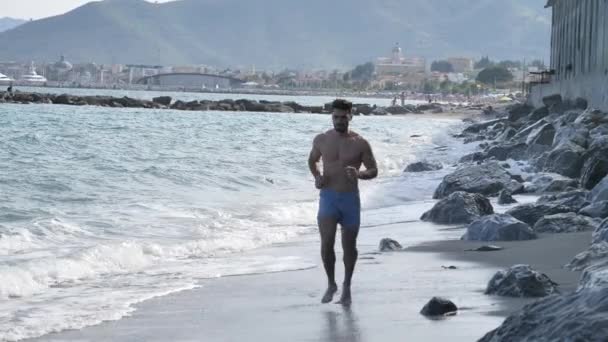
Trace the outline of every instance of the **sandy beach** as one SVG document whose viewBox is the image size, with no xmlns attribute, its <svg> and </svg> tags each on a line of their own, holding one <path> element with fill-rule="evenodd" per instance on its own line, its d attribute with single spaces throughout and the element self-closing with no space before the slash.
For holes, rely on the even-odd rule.
<svg viewBox="0 0 608 342">
<path fill-rule="evenodd" d="M 579 274 L 561 269 L 570 256 L 585 248 L 589 242 L 589 233 L 542 236 L 539 240 L 499 244 L 506 249 L 498 252 L 464 252 L 483 244 L 458 241 L 465 228 L 461 226 L 440 226 L 413 220 L 409 222 L 363 229 L 361 234 L 360 257 L 353 285 L 354 304 L 349 309 L 336 304 L 321 305 L 320 300 L 325 280 L 318 253 L 318 241 L 314 236 L 292 243 L 276 245 L 249 253 L 256 256 L 286 257 L 291 256 L 307 259 L 318 267 L 299 271 L 229 277 L 201 281 L 200 288 L 146 301 L 136 306 L 136 311 L 129 317 L 76 331 L 66 331 L 30 341 L 244 341 L 376 341 L 389 340 L 434 341 L 448 338 L 452 341 L 474 341 L 499 325 L 506 316 L 532 300 L 528 299 L 508 299 L 483 295 L 487 282 L 496 271 L 520 263 L 530 264 L 559 283 L 563 291 L 572 290 Z M 430 320 L 419 314 L 420 309 L 432 296 L 442 296 L 453 300 L 460 308 L 458 315 L 439 320 Z M 385 236 L 401 241 L 405 248 L 402 252 L 378 253 L 378 241 Z M 412 218 L 432 205 L 431 200 L 405 206 L 399 209 L 408 211 L 407 218 Z M 337 266 L 338 277 L 342 276 L 343 266 Z M 456 270 L 448 270 L 443 266 L 457 266 Z"/>
</svg>

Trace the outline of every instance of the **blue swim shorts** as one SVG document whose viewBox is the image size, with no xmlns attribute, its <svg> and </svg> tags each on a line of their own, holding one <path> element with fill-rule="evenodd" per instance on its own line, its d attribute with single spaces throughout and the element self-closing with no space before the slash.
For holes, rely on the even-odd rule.
<svg viewBox="0 0 608 342">
<path fill-rule="evenodd" d="M 328 218 L 328 217 L 335 218 L 342 227 L 346 229 L 358 229 L 360 225 L 360 211 L 361 209 L 359 193 L 357 192 L 339 192 L 329 189 L 322 189 L 320 192 L 319 209 L 317 219 Z"/>
</svg>

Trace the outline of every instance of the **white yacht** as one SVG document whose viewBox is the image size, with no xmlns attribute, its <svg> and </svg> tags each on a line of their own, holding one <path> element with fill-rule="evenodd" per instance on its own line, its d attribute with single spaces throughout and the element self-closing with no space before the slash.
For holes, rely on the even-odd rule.
<svg viewBox="0 0 608 342">
<path fill-rule="evenodd" d="M 14 82 L 14 79 L 11 78 L 1 73 L 0 74 L 0 85 L 5 85 L 10 84 Z"/>
<path fill-rule="evenodd" d="M 22 75 L 19 81 L 19 83 L 29 85 L 42 85 L 46 83 L 47 79 L 43 76 L 37 74 L 35 68 L 34 63 L 32 62 L 30 67 L 28 73 Z"/>
</svg>

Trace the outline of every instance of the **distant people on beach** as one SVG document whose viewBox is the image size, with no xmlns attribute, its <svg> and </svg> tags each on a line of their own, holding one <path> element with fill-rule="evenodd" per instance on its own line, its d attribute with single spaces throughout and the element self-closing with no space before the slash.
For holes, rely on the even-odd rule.
<svg viewBox="0 0 608 342">
<path fill-rule="evenodd" d="M 397 104 L 397 96 L 395 96 L 392 101 L 392 105 L 394 108 Z"/>
<path fill-rule="evenodd" d="M 405 101 L 406 97 L 405 92 L 402 92 L 400 96 L 401 104 L 402 107 L 405 106 Z"/>
<path fill-rule="evenodd" d="M 7 92 L 10 93 L 14 92 L 13 91 L 13 86 L 11 83 L 7 89 Z"/>
</svg>

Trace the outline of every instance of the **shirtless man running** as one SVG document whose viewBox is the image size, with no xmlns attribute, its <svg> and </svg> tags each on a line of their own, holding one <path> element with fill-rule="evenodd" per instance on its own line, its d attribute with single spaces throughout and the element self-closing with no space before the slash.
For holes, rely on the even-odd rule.
<svg viewBox="0 0 608 342">
<path fill-rule="evenodd" d="M 342 294 L 339 304 L 351 305 L 351 281 L 358 255 L 356 241 L 360 226 L 360 202 L 358 184 L 358 180 L 370 180 L 376 177 L 378 173 L 377 166 L 370 144 L 362 137 L 356 133 L 349 130 L 349 124 L 352 119 L 352 103 L 339 99 L 333 102 L 333 110 L 332 118 L 334 129 L 315 137 L 308 161 L 310 170 L 314 177 L 316 187 L 321 190 L 318 215 L 317 219 L 321 238 L 321 254 L 328 281 L 328 288 L 322 299 L 322 303 L 330 303 L 338 289 L 335 279 L 335 263 L 336 259 L 334 249 L 336 233 L 338 223 L 342 228 L 342 244 L 344 255 L 345 275 Z M 318 170 L 317 163 L 322 159 L 323 173 Z M 360 172 L 361 164 L 365 165 L 365 170 Z"/>
</svg>

